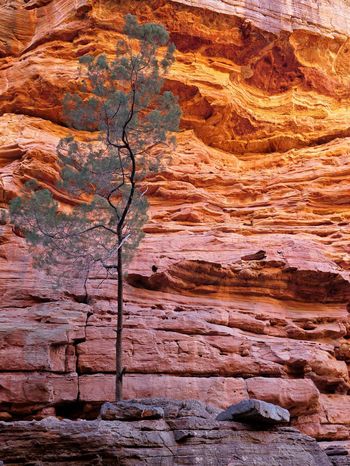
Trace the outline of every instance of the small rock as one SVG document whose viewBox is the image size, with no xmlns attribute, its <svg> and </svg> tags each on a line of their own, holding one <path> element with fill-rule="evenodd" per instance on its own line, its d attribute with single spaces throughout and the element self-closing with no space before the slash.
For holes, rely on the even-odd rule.
<svg viewBox="0 0 350 466">
<path fill-rule="evenodd" d="M 266 251 L 262 250 L 259 250 L 258 252 L 244 256 L 241 259 L 244 261 L 257 261 L 261 260 L 266 259 Z"/>
<path fill-rule="evenodd" d="M 164 412 L 162 408 L 154 406 L 149 406 L 133 401 L 122 401 L 115 403 L 104 403 L 101 408 L 100 415 L 103 420 L 123 420 L 128 421 L 132 420 L 149 419 L 159 419 L 164 417 Z"/>
<path fill-rule="evenodd" d="M 236 421 L 251 424 L 267 424 L 271 425 L 275 424 L 288 423 L 290 420 L 290 415 L 288 410 L 276 405 L 259 400 L 253 399 L 244 400 L 237 404 L 231 406 L 227 409 L 219 414 L 216 419 L 222 421 Z"/>
<path fill-rule="evenodd" d="M 344 447 L 340 445 L 331 445 L 333 446 L 329 446 L 324 450 L 327 455 L 330 456 L 346 456 L 349 454 L 348 450 Z"/>
</svg>

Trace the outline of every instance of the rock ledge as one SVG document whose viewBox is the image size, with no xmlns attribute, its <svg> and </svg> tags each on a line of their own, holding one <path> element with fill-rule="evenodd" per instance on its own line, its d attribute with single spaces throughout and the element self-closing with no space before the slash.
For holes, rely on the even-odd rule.
<svg viewBox="0 0 350 466">
<path fill-rule="evenodd" d="M 140 400 L 140 404 L 148 406 L 150 411 L 155 408 L 163 410 L 164 419 L 144 419 L 133 421 L 80 420 L 76 421 L 51 417 L 38 421 L 0 422 L 0 459 L 6 464 L 43 464 L 62 465 L 66 464 L 83 465 L 99 464 L 110 465 L 114 464 L 163 466 L 196 464 L 216 466 L 226 465 L 289 466 L 299 464 L 305 466 L 332 466 L 330 460 L 313 439 L 290 427 L 273 427 L 263 430 L 255 430 L 250 426 L 234 422 L 216 421 L 216 411 L 196 401 L 173 401 L 172 400 Z"/>
</svg>

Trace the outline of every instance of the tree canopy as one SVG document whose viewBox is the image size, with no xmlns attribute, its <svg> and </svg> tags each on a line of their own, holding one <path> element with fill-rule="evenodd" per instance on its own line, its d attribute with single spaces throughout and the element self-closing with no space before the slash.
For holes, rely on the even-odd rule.
<svg viewBox="0 0 350 466">
<path fill-rule="evenodd" d="M 32 248 L 36 266 L 47 269 L 56 274 L 58 270 L 64 271 L 61 276 L 67 277 L 66 268 L 72 268 L 87 280 L 91 270 L 102 269 L 107 277 L 117 271 L 117 252 L 123 246 L 123 260 L 130 258 L 143 235 L 142 226 L 147 218 L 147 202 L 142 182 L 146 175 L 158 170 L 162 162 L 161 150 L 156 154 L 150 150 L 156 145 L 169 142 L 169 135 L 178 130 L 180 110 L 177 100 L 172 93 L 163 90 L 163 77 L 173 62 L 174 46 L 170 43 L 168 32 L 160 25 L 152 23 L 139 24 L 136 18 L 130 14 L 125 17 L 124 38 L 118 41 L 113 57 L 104 54 L 96 56 L 85 55 L 80 58 L 82 72 L 79 92 L 65 95 L 63 105 L 65 122 L 74 129 L 88 131 L 89 137 L 70 136 L 61 140 L 57 147 L 60 180 L 54 190 L 69 198 L 72 203 L 64 205 L 57 200 L 49 189 L 43 189 L 34 181 L 28 182 L 22 195 L 11 202 L 11 214 L 13 222 L 20 227 Z"/>
</svg>

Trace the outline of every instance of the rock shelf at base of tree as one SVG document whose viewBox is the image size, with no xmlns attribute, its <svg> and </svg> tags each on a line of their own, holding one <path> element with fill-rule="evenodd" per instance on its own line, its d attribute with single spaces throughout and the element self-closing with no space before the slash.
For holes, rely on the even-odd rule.
<svg viewBox="0 0 350 466">
<path fill-rule="evenodd" d="M 257 430 L 250 426 L 235 422 L 219 421 L 214 418 L 219 410 L 208 407 L 197 401 L 156 400 L 140 400 L 138 408 L 142 405 L 150 410 L 156 408 L 164 413 L 163 419 L 144 419 L 132 421 L 80 420 L 76 421 L 51 417 L 38 421 L 0 422 L 0 459 L 6 464 L 40 464 L 63 465 L 67 463 L 81 466 L 94 464 L 113 465 L 117 464 L 132 465 L 172 466 L 177 465 L 239 466 L 243 465 L 256 466 L 292 466 L 296 465 L 311 466 L 331 466 L 332 462 L 326 453 L 322 451 L 315 440 L 290 427 L 273 427 Z M 135 409 L 135 403 L 123 402 L 126 410 Z"/>
</svg>

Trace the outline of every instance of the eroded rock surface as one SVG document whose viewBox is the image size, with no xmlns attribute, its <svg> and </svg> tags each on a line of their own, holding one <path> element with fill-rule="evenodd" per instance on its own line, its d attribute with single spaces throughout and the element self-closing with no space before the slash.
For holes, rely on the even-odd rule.
<svg viewBox="0 0 350 466">
<path fill-rule="evenodd" d="M 83 421 L 62 420 L 52 417 L 39 421 L 0 422 L 0 458 L 7 464 L 34 464 L 38 461 L 55 465 L 71 464 L 82 465 L 99 464 L 148 465 L 186 465 L 237 466 L 246 465 L 265 466 L 269 464 L 273 466 L 293 466 L 299 464 L 307 466 L 332 466 L 328 456 L 320 449 L 315 440 L 291 428 L 273 428 L 261 430 L 233 422 L 224 422 L 215 420 L 212 411 L 199 403 L 189 401 L 181 402 L 162 400 L 150 400 L 150 407 L 163 411 L 164 418 L 156 420 L 138 420 L 132 421 L 105 420 Z M 140 405 L 146 401 L 140 400 Z"/>
<path fill-rule="evenodd" d="M 78 57 L 86 53 L 112 52 L 127 12 L 135 13 L 143 20 L 158 20 L 168 28 L 177 47 L 177 60 L 165 84 L 178 95 L 184 115 L 177 147 L 166 169 L 146 183 L 151 208 L 145 239 L 130 268 L 126 292 L 125 377 L 126 397 L 162 396 L 199 399 L 223 408 L 244 399 L 257 397 L 290 409 L 293 423 L 307 433 L 323 441 L 349 440 L 349 347 L 350 171 L 350 45 L 349 4 L 346 0 L 310 2 L 262 2 L 134 0 L 112 1 L 8 0 L 0 7 L 0 209 L 5 209 L 24 181 L 34 177 L 45 186 L 53 186 L 56 179 L 55 148 L 60 138 L 69 134 L 60 110 L 63 93 L 76 88 Z M 0 237 L 0 419 L 68 411 L 75 406 L 113 400 L 115 356 L 116 283 L 90 282 L 90 304 L 81 303 L 81 286 L 72 279 L 71 287 L 58 291 L 41 271 L 33 271 L 26 245 L 1 214 Z"/>
</svg>

